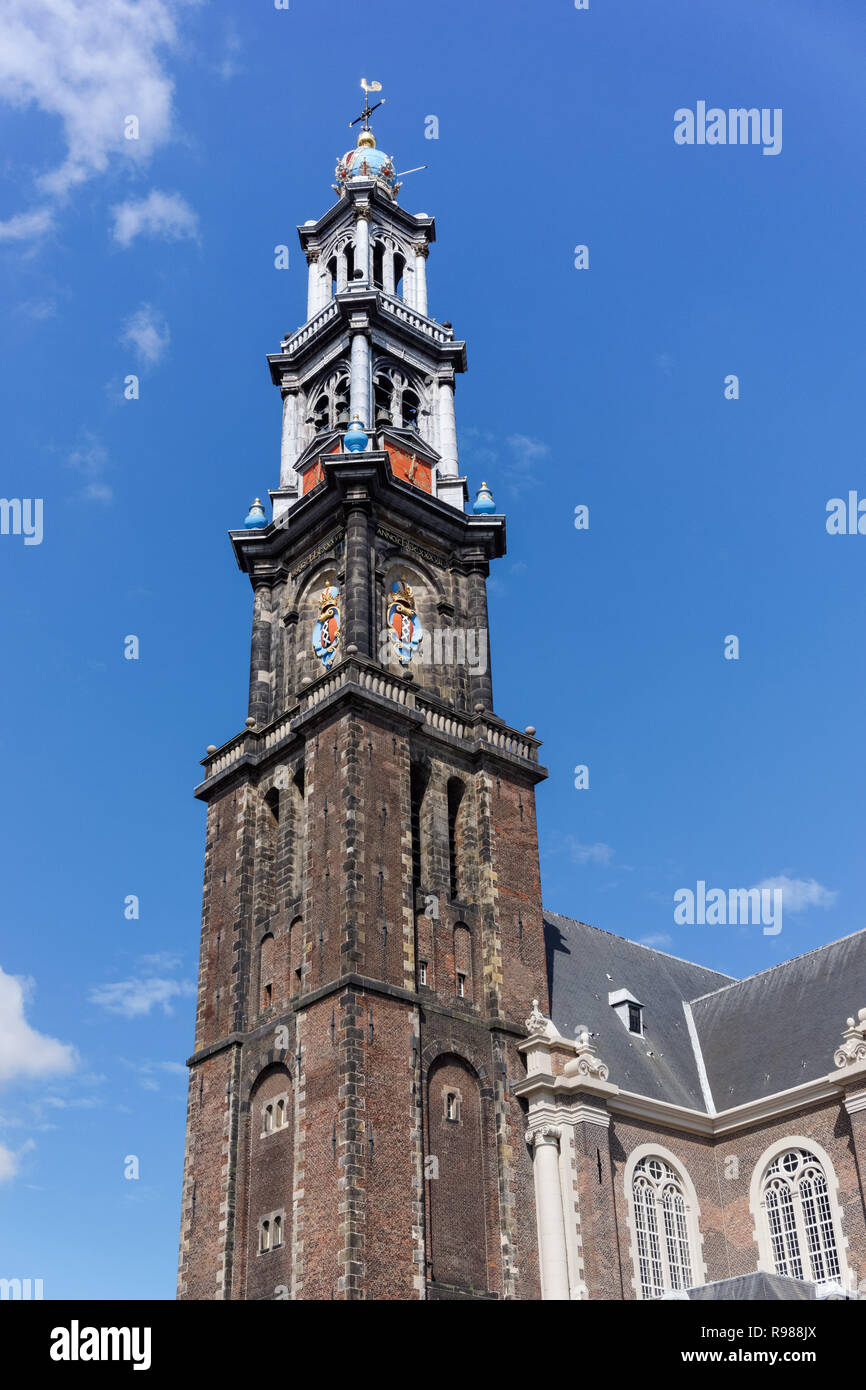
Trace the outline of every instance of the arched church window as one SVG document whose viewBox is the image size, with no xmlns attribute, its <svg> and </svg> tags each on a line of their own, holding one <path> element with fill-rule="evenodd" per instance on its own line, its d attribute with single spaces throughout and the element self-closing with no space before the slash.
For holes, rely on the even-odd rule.
<svg viewBox="0 0 866 1390">
<path fill-rule="evenodd" d="M 770 1163 L 763 1178 L 761 1202 L 775 1273 L 822 1284 L 840 1278 L 839 1244 L 827 1177 L 822 1164 L 815 1154 L 801 1148 L 791 1148 L 777 1155 Z"/>
<path fill-rule="evenodd" d="M 690 1288 L 694 1283 L 695 1260 L 692 1245 L 693 1220 L 697 1215 L 691 1211 L 682 1176 L 667 1162 L 655 1154 L 639 1160 L 632 1177 L 632 1201 L 634 1217 L 637 1271 L 642 1299 L 659 1298 L 669 1291 Z"/>
</svg>

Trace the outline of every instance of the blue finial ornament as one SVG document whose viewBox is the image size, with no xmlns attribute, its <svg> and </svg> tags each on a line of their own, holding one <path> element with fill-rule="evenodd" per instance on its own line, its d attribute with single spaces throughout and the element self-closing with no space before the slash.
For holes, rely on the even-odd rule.
<svg viewBox="0 0 866 1390">
<path fill-rule="evenodd" d="M 362 452 L 367 448 L 368 436 L 359 417 L 355 416 L 344 437 L 344 449 L 352 453 Z"/>
<path fill-rule="evenodd" d="M 474 513 L 479 514 L 493 514 L 496 510 L 495 503 L 491 492 L 486 482 L 483 481 L 477 493 L 473 508 Z"/>
<path fill-rule="evenodd" d="M 263 505 L 259 498 L 255 498 L 251 506 L 244 523 L 245 529 L 261 529 L 268 525 Z"/>
</svg>

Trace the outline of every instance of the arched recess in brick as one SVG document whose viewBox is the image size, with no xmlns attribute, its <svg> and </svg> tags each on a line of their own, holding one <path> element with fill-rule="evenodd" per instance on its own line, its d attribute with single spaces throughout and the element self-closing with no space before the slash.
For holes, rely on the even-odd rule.
<svg viewBox="0 0 866 1390">
<path fill-rule="evenodd" d="M 434 1062 L 429 1071 L 426 1090 L 427 1134 L 429 1275 L 435 1282 L 467 1289 L 488 1290 L 487 1240 L 487 1203 L 481 1087 L 475 1070 L 459 1055 L 445 1053 Z"/>
<path fill-rule="evenodd" d="M 294 1095 L 291 1075 L 284 1065 L 277 1063 L 267 1068 L 256 1080 L 243 1114 L 242 1171 L 239 1210 L 241 1216 L 239 1244 L 243 1257 L 240 1286 L 233 1296 L 250 1300 L 275 1299 L 278 1286 L 291 1290 L 292 1240 L 292 1203 L 294 1156 Z M 269 1220 L 269 1249 L 262 1250 L 261 1227 L 264 1220 Z M 273 1233 L 278 1228 L 280 1244 L 273 1244 Z"/>
<path fill-rule="evenodd" d="M 277 904 L 277 881 L 280 840 L 280 824 L 281 804 L 280 791 L 273 786 L 261 798 L 258 814 L 258 824 L 256 840 L 255 893 L 256 921 L 268 920 L 275 912 Z"/>
<path fill-rule="evenodd" d="M 291 999 L 300 994 L 303 982 L 304 926 L 302 917 L 297 917 L 292 922 L 289 929 L 289 948 L 288 952 L 289 968 L 288 994 Z"/>
<path fill-rule="evenodd" d="M 258 1012 L 265 1012 L 275 1002 L 274 979 L 275 951 L 275 938 L 269 931 L 262 938 L 259 945 L 258 958 Z"/>
<path fill-rule="evenodd" d="M 453 935 L 453 946 L 455 977 L 455 993 L 460 997 L 471 1001 L 473 997 L 473 979 L 472 934 L 467 925 L 461 922 L 455 925 Z"/>
</svg>

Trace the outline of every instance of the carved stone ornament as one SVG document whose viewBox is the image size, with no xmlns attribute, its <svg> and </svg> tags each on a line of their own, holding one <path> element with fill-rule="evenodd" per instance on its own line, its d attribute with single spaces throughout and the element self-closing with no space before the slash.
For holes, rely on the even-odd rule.
<svg viewBox="0 0 866 1390">
<path fill-rule="evenodd" d="M 852 1017 L 847 1018 L 847 1027 L 843 1033 L 844 1041 L 834 1054 L 834 1063 L 839 1068 L 866 1063 L 866 1008 L 860 1008 L 857 1021 Z"/>
<path fill-rule="evenodd" d="M 609 1074 L 609 1068 L 598 1056 L 595 1048 L 592 1043 L 589 1030 L 582 1026 L 577 1029 L 575 1040 L 575 1055 L 566 1065 L 564 1072 L 566 1076 L 584 1076 L 602 1081 L 607 1081 Z"/>
<path fill-rule="evenodd" d="M 525 1141 L 531 1149 L 538 1143 L 558 1143 L 561 1136 L 561 1129 L 554 1125 L 546 1124 L 527 1130 L 525 1136 Z"/>
<path fill-rule="evenodd" d="M 540 1011 L 538 998 L 532 1001 L 532 1010 L 529 1016 L 525 1021 L 525 1025 L 530 1034 L 545 1031 L 550 1020 Z"/>
</svg>

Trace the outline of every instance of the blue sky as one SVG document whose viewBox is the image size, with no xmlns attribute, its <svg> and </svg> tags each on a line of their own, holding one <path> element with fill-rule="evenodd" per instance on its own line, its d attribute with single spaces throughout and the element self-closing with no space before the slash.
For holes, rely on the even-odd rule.
<svg viewBox="0 0 866 1390">
<path fill-rule="evenodd" d="M 375 123 L 380 145 L 410 169 L 400 201 L 438 219 L 428 266 L 431 313 L 468 340 L 470 368 L 456 395 L 463 464 L 474 490 L 485 477 L 509 520 L 509 551 L 490 582 L 495 705 L 510 724 L 537 726 L 551 777 L 538 793 L 545 900 L 550 908 L 741 976 L 863 927 L 863 536 L 827 536 L 826 502 L 866 485 L 863 461 L 863 203 L 866 17 L 856 0 L 765 0 L 592 0 L 586 12 L 566 0 L 408 6 L 395 0 L 313 0 L 183 3 L 179 0 L 7 0 L 0 22 L 0 255 L 5 497 L 44 499 L 43 543 L 3 534 L 3 907 L 0 949 L 0 1276 L 44 1278 L 46 1297 L 172 1297 L 200 906 L 204 810 L 191 796 L 204 746 L 231 738 L 245 718 L 251 596 L 225 535 L 279 477 L 279 403 L 263 358 L 305 315 L 305 267 L 293 228 L 330 206 L 334 157 L 347 148 L 362 75 L 382 81 L 388 102 Z M 725 889 L 785 880 L 784 930 L 674 925 L 673 893 L 700 880 Z M 674 111 L 698 104 L 783 109 L 783 150 L 674 144 Z M 274 269 L 274 246 L 291 245 L 290 270 Z M 140 116 L 139 140 L 122 138 L 126 115 Z M 740 637 L 740 660 L 723 659 L 726 635 Z M 124 400 L 123 381 L 138 374 L 141 399 Z M 573 528 L 575 505 L 590 507 L 589 530 Z M 140 660 L 124 660 L 126 635 L 140 638 Z M 589 790 L 573 788 L 575 765 L 589 766 Z M 575 245 L 589 246 L 589 270 L 574 269 Z M 740 377 L 739 400 L 723 397 L 728 374 Z M 138 920 L 123 916 L 128 894 L 141 898 Z M 140 1178 L 124 1178 L 125 1156 L 138 1156 Z M 428 115 L 439 116 L 439 140 L 424 139 Z"/>
</svg>

